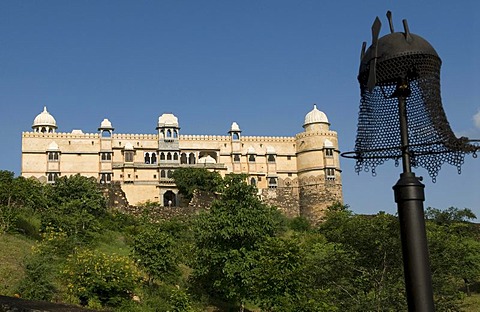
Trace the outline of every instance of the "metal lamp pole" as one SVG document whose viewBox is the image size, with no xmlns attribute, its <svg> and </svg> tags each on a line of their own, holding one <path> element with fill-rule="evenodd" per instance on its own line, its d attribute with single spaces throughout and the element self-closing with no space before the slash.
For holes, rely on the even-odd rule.
<svg viewBox="0 0 480 312">
<path fill-rule="evenodd" d="M 423 207 L 424 195 L 424 186 L 411 170 L 408 131 L 408 124 L 406 106 L 407 99 L 410 94 L 409 84 L 407 80 L 402 80 L 397 86 L 397 88 L 393 96 L 398 98 L 401 139 L 402 162 L 403 172 L 400 176 L 400 178 L 393 188 L 396 203 L 397 203 L 401 237 L 407 300 L 409 311 L 419 311 L 426 312 L 435 311 L 433 300 L 433 294 L 427 242 Z"/>
</svg>

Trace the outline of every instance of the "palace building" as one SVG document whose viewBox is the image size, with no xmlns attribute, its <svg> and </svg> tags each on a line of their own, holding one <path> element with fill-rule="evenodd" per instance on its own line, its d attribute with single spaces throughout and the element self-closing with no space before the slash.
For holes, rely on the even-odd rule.
<svg viewBox="0 0 480 312">
<path fill-rule="evenodd" d="M 248 175 L 248 183 L 255 184 L 259 190 L 259 194 L 265 202 L 275 205 L 291 216 L 302 215 L 315 220 L 328 205 L 342 201 L 342 186 L 337 133 L 331 130 L 327 115 L 315 107 L 305 116 L 304 131 L 291 137 L 257 136 L 243 136 L 238 124 L 233 122 L 226 135 L 181 135 L 178 118 L 169 112 L 159 116 L 155 134 L 127 134 L 117 133 L 109 120 L 105 119 L 101 122 L 97 133 L 84 133 L 81 129 L 70 132 L 59 132 L 55 118 L 45 109 L 33 120 L 32 131 L 22 133 L 22 161 L 21 174 L 25 177 L 34 177 L 47 183 L 54 183 L 58 177 L 78 174 L 95 177 L 101 183 L 119 183 L 129 203 L 135 205 L 148 201 L 158 202 L 162 205 L 179 205 L 178 191 L 172 178 L 173 171 L 182 167 L 200 167 L 219 172 L 223 176 L 229 173 L 242 173 Z"/>
</svg>

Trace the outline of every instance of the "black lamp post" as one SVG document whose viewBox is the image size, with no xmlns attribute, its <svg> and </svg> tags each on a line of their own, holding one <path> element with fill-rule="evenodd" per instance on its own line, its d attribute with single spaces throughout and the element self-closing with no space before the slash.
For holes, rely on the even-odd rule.
<svg viewBox="0 0 480 312">
<path fill-rule="evenodd" d="M 433 47 L 423 38 L 409 32 L 407 21 L 403 20 L 404 32 L 394 32 L 391 13 L 387 12 L 391 33 L 379 38 L 381 23 L 378 16 L 372 26 L 372 45 L 365 51 L 366 43 L 363 44 L 359 74 L 361 97 L 357 135 L 354 152 L 343 152 L 342 156 L 356 159 L 356 172 L 371 170 L 374 174 L 377 166 L 383 164 L 386 160 L 393 159 L 397 165 L 401 158 L 403 170 L 397 183 L 393 188 L 399 216 L 407 299 L 409 311 L 434 311 L 433 295 L 423 208 L 424 194 L 424 186 L 412 171 L 412 167 L 422 167 L 426 169 L 434 181 L 443 163 L 447 162 L 457 167 L 459 172 L 466 153 L 476 153 L 480 147 L 466 138 L 456 138 L 449 125 L 442 106 L 440 95 L 440 71 L 441 61 Z"/>
</svg>

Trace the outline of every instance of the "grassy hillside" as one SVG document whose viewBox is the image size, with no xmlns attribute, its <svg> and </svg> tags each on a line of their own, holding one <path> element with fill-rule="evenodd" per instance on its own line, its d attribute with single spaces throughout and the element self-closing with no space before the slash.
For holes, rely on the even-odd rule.
<svg viewBox="0 0 480 312">
<path fill-rule="evenodd" d="M 20 235 L 4 234 L 0 234 L 0 295 L 14 296 L 15 292 L 15 288 L 18 283 L 24 276 L 24 271 L 22 264 L 24 257 L 31 253 L 34 241 Z"/>
</svg>

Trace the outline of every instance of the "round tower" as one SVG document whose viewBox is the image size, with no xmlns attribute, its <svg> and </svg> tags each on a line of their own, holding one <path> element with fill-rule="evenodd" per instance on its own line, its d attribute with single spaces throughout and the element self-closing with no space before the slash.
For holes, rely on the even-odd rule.
<svg viewBox="0 0 480 312">
<path fill-rule="evenodd" d="M 57 127 L 55 118 L 48 112 L 46 106 L 44 106 L 44 110 L 38 115 L 36 116 L 32 125 L 32 128 L 34 132 L 41 133 L 53 133 L 56 131 Z"/>
<path fill-rule="evenodd" d="M 310 219 L 311 221 L 316 222 L 321 218 L 325 209 L 336 202 L 342 202 L 341 181 L 339 158 L 338 138 L 336 132 L 331 130 L 329 121 L 325 113 L 317 109 L 315 104 L 312 110 L 306 114 L 303 126 L 305 131 L 296 135 L 296 154 L 299 190 L 300 214 Z"/>
</svg>

